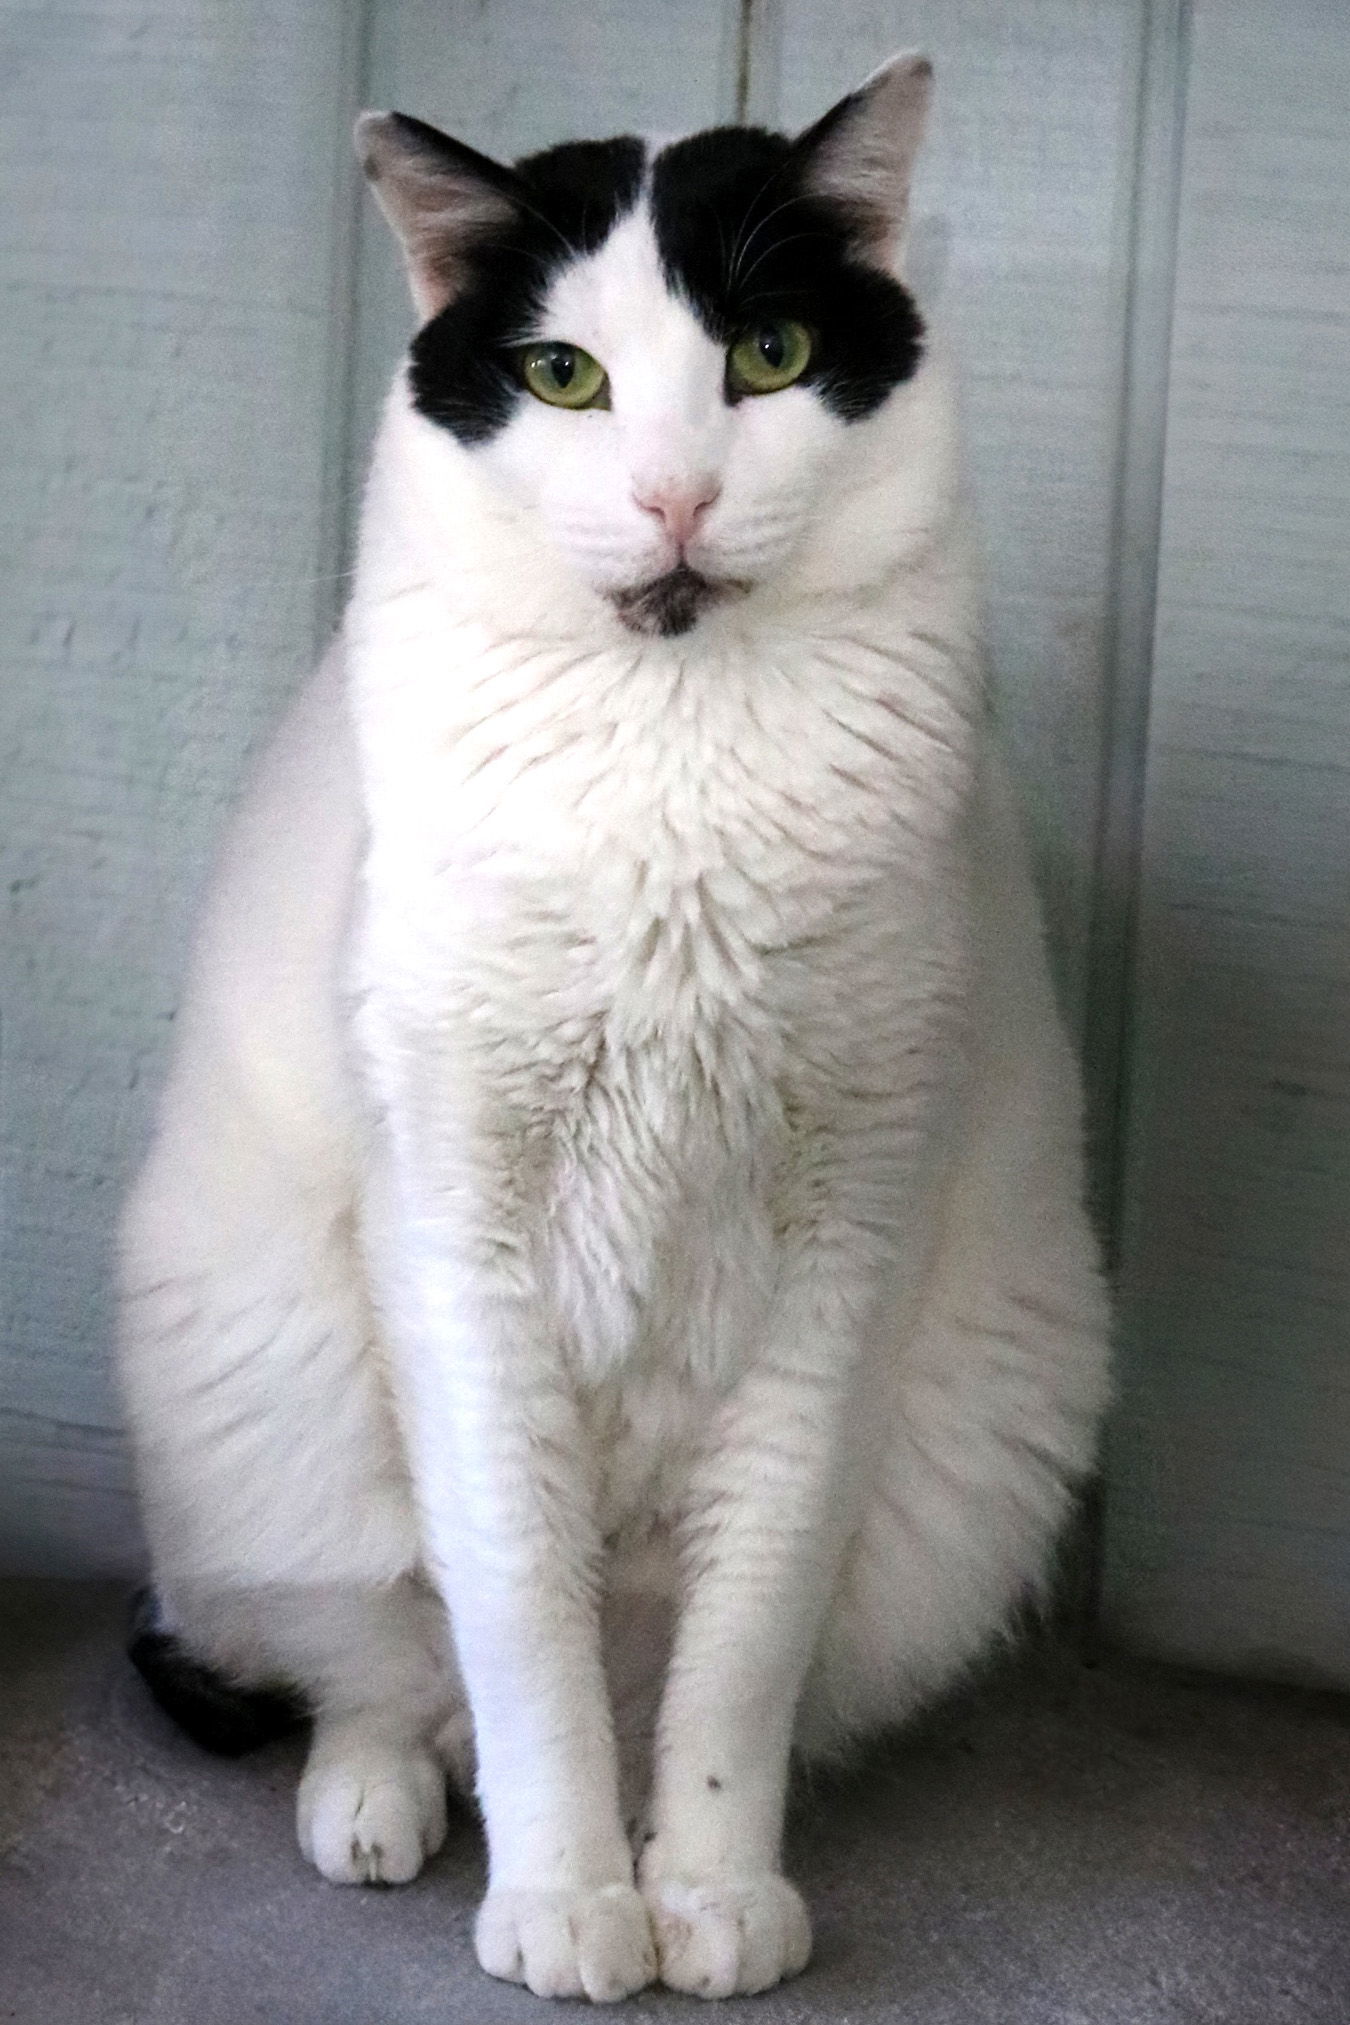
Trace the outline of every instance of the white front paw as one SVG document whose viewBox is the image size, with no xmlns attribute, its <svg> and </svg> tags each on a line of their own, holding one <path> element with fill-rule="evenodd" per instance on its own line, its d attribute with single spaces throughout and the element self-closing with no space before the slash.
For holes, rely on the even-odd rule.
<svg viewBox="0 0 1350 2025">
<path fill-rule="evenodd" d="M 672 1989 L 713 1999 L 763 1991 L 804 1969 L 811 1951 L 810 1921 L 799 1893 L 780 1875 L 767 1873 L 727 1880 L 666 1879 L 646 1885 L 646 1897 L 656 1938 L 661 1982 Z"/>
<path fill-rule="evenodd" d="M 479 1911 L 474 1940 L 480 1965 L 489 1975 L 526 1984 L 535 1995 L 615 2002 L 647 1986 L 656 1976 L 656 1959 L 646 1904 L 631 1884 L 562 1890 L 503 1890 L 489 1892 Z"/>
<path fill-rule="evenodd" d="M 320 1755 L 307 1767 L 299 1789 L 297 1813 L 298 1838 L 303 1853 L 330 1882 L 401 1884 L 412 1880 L 444 1840 L 447 1826 L 444 1771 L 429 1754 L 365 1746 L 334 1755 Z"/>
</svg>

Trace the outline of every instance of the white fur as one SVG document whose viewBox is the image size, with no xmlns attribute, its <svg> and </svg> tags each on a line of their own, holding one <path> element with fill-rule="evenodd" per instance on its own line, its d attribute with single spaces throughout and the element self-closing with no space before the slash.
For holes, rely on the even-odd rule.
<svg viewBox="0 0 1350 2025">
<path fill-rule="evenodd" d="M 393 393 L 374 460 L 355 592 L 339 643 L 289 716 L 234 827 L 203 927 L 157 1139 L 125 1219 L 123 1366 L 160 1589 L 189 1642 L 245 1678 L 297 1678 L 319 1711 L 301 1802 L 301 1842 L 328 1877 L 410 1876 L 443 1828 L 428 1763 L 475 1764 L 492 1868 L 477 1939 L 483 1966 L 546 1993 L 618 1997 L 652 1977 L 709 1995 L 764 1987 L 805 1962 L 810 1930 L 778 1857 L 789 1744 L 825 1752 L 897 1718 L 967 1663 L 1041 1579 L 1071 1481 L 1088 1465 L 1105 1383 L 1105 1311 L 1081 1204 L 1076 1077 L 1052 1005 L 1022 844 L 988 724 L 945 378 L 932 359 L 869 420 L 844 426 L 806 389 L 725 406 L 718 350 L 664 287 L 642 211 L 558 283 L 545 331 L 587 346 L 610 371 L 613 410 L 575 415 L 529 402 L 485 450 L 468 452 Z M 598 1623 L 601 1588 L 676 1599 L 639 1886 L 624 1822 Z M 720 486 L 690 560 L 752 586 L 670 641 L 626 633 L 604 594 L 674 560 L 633 488 L 712 477 Z"/>
</svg>

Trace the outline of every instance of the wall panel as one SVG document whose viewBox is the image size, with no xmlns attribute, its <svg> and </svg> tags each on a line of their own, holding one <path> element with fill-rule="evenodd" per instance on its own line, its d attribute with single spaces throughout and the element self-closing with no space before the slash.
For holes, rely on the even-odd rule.
<svg viewBox="0 0 1350 2025">
<path fill-rule="evenodd" d="M 1202 0 L 1195 10 L 1188 90 L 1143 857 L 1122 1275 L 1125 1363 L 1108 1501 L 1107 1623 L 1130 1644 L 1208 1665 L 1350 1685 L 1350 568 L 1350 153 L 1350 24 L 1339 0 Z"/>
<path fill-rule="evenodd" d="M 0 1532 L 6 1555 L 38 1565 L 118 1563 L 135 1547 L 109 1374 L 108 1240 L 117 1196 L 157 1078 L 203 871 L 248 748 L 314 651 L 334 568 L 330 470 L 340 434 L 334 352 L 347 206 L 333 142 L 354 92 L 354 42 L 346 8 L 323 0 L 91 0 L 55 7 L 1 5 L 0 434 L 6 447 L 0 535 L 5 591 L 0 627 L 0 756 L 3 762 L 0 1139 L 5 1175 L 0 1255 Z"/>
</svg>

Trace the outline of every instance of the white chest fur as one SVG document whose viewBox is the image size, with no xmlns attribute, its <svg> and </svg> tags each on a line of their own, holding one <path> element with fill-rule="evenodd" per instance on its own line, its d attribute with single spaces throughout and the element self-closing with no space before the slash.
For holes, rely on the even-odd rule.
<svg viewBox="0 0 1350 2025">
<path fill-rule="evenodd" d="M 870 1162 L 856 1189 L 873 1197 L 913 1141 L 961 995 L 964 828 L 978 709 L 961 572 L 908 574 L 903 592 L 776 603 L 769 592 L 707 615 L 688 642 L 629 637 L 519 519 L 395 399 L 375 472 L 346 644 L 369 837 L 357 962 L 361 1051 L 379 1103 L 419 1144 L 413 1165 L 436 1173 L 440 1200 L 471 1206 L 481 1256 L 513 1247 L 559 1353 L 615 1421 L 616 1469 L 640 1478 L 642 1454 L 668 1450 L 690 1392 L 725 1391 L 753 1355 L 785 1257 L 844 1124 L 866 1119 Z"/>
</svg>

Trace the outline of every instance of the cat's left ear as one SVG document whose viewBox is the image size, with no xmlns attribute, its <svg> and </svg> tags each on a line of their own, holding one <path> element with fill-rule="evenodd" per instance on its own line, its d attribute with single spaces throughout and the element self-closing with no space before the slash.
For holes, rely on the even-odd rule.
<svg viewBox="0 0 1350 2025">
<path fill-rule="evenodd" d="M 454 297 L 466 275 L 466 256 L 475 243 L 510 224 L 515 214 L 517 193 L 515 173 L 425 123 L 397 112 L 364 112 L 356 122 L 355 141 L 360 163 L 402 247 L 415 306 L 424 320 L 430 320 Z"/>
<path fill-rule="evenodd" d="M 845 213 L 860 251 L 885 266 L 894 267 L 903 246 L 913 165 L 925 131 L 933 84 L 933 67 L 926 55 L 907 51 L 890 59 L 799 137 L 797 147 L 805 158 L 804 184 Z"/>
</svg>

